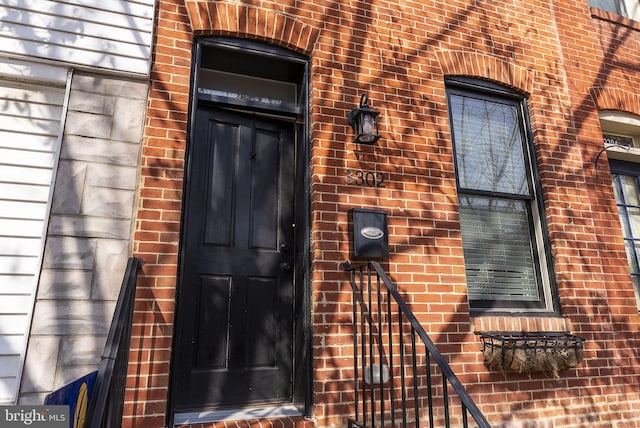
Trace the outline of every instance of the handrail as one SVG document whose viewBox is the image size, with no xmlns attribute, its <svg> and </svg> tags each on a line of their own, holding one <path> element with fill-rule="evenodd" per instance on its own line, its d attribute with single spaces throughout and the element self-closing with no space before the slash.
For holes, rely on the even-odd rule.
<svg viewBox="0 0 640 428">
<path fill-rule="evenodd" d="M 86 426 L 93 428 L 114 427 L 121 425 L 131 335 L 134 301 L 138 270 L 143 266 L 143 259 L 131 257 L 128 261 L 122 284 L 101 361 L 98 368 L 98 373 L 87 411 Z"/>
<path fill-rule="evenodd" d="M 349 420 L 349 426 L 366 427 L 385 427 L 388 419 L 391 427 L 411 425 L 419 428 L 421 420 L 427 419 L 431 428 L 442 425 L 449 427 L 454 419 L 456 425 L 468 426 L 468 414 L 479 428 L 490 428 L 488 422 L 459 380 L 378 262 L 373 261 L 365 265 L 354 266 L 347 262 L 344 266 L 345 270 L 351 272 L 354 361 L 354 388 L 355 410 L 354 419 Z M 462 409 L 458 417 L 452 414 L 451 403 L 457 400 Z M 417 353 L 416 336 L 424 346 L 424 354 Z M 441 384 L 434 383 L 433 377 L 441 376 Z M 451 397 L 449 389 L 455 393 Z M 439 374 L 434 370 L 439 367 Z"/>
</svg>

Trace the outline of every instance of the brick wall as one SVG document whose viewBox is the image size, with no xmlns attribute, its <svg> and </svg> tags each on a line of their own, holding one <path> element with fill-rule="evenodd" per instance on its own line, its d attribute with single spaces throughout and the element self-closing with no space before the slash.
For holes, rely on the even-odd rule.
<svg viewBox="0 0 640 428">
<path fill-rule="evenodd" d="M 164 0 L 159 2 L 154 63 L 142 158 L 141 188 L 135 228 L 134 253 L 146 262 L 138 290 L 126 409 L 126 426 L 163 426 L 166 414 L 179 236 L 192 43 L 194 35 L 231 35 L 270 42 L 308 55 L 311 66 L 310 110 L 311 114 L 312 327 L 314 339 L 314 418 L 319 426 L 343 425 L 352 411 L 353 395 L 345 376 L 351 363 L 344 347 L 349 324 L 347 278 L 339 265 L 349 257 L 347 210 L 353 207 L 378 207 L 389 211 L 391 257 L 385 267 L 436 342 L 447 352 L 451 365 L 494 426 L 519 425 L 536 420 L 536 426 L 638 426 L 640 361 L 636 354 L 639 342 L 633 333 L 640 327 L 606 161 L 596 176 L 593 160 L 603 146 L 596 108 L 613 108 L 638 114 L 637 95 L 640 33 L 631 21 L 613 23 L 591 14 L 584 1 L 405 1 L 335 2 L 312 0 L 303 2 Z M 527 94 L 563 317 L 469 317 L 451 143 L 444 88 L 444 76 L 463 75 L 494 80 Z M 577 369 L 562 372 L 559 379 L 536 375 L 501 375 L 485 368 L 475 332 L 494 329 L 517 330 L 570 331 L 586 338 L 585 360 Z M 375 147 L 356 147 L 345 117 L 364 91 L 381 114 L 381 139 Z M 383 190 L 346 184 L 347 169 L 385 172 L 389 178 Z"/>
</svg>

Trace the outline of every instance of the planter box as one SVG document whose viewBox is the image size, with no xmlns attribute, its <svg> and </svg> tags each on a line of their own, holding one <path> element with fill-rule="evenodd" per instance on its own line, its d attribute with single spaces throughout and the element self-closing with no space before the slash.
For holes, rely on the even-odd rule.
<svg viewBox="0 0 640 428">
<path fill-rule="evenodd" d="M 485 363 L 492 369 L 507 373 L 532 373 L 537 372 L 550 373 L 557 378 L 559 371 L 576 367 L 583 360 L 583 352 L 584 338 L 565 333 L 550 333 L 490 332 L 481 334 Z"/>
</svg>

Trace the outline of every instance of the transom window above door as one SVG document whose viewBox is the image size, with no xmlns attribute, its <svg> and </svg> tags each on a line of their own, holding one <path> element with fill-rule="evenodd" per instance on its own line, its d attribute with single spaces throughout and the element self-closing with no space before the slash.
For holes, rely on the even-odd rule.
<svg viewBox="0 0 640 428">
<path fill-rule="evenodd" d="M 230 42 L 213 45 L 202 46 L 202 63 L 198 73 L 198 98 L 206 101 L 219 102 L 244 108 L 267 110 L 291 114 L 300 114 L 304 100 L 304 93 L 301 82 L 305 72 L 305 64 L 301 62 L 282 61 L 276 52 L 261 51 L 259 68 L 255 64 L 255 56 L 247 54 L 248 48 L 239 49 L 238 45 Z"/>
</svg>

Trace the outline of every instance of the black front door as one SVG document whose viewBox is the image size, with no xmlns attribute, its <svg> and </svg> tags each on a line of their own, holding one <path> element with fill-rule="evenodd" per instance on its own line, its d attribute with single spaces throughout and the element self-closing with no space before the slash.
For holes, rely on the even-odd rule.
<svg viewBox="0 0 640 428">
<path fill-rule="evenodd" d="M 261 403 L 290 402 L 292 393 L 293 320 L 294 178 L 295 174 L 293 124 L 225 110 L 201 106 L 196 113 L 188 164 L 181 266 L 178 300 L 173 380 L 175 409 L 180 411 Z"/>
</svg>

